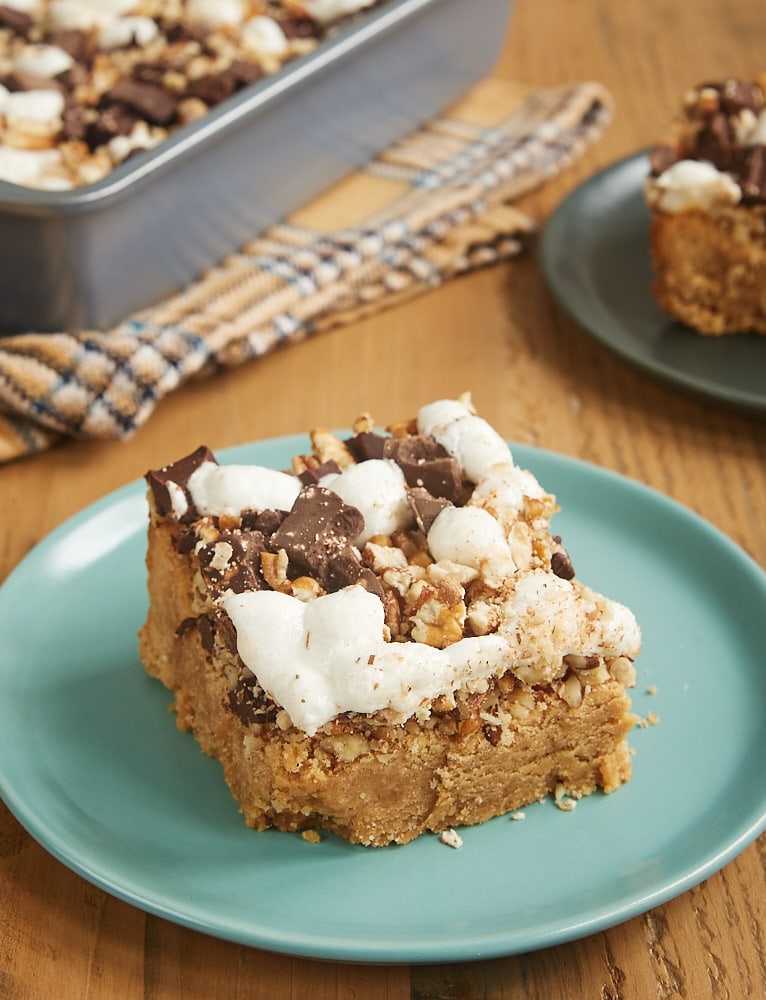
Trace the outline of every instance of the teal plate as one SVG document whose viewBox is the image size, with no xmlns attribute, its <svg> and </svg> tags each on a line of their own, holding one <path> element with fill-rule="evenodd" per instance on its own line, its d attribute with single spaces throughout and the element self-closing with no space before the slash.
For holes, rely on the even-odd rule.
<svg viewBox="0 0 766 1000">
<path fill-rule="evenodd" d="M 651 292 L 653 278 L 649 249 L 649 212 L 643 197 L 643 184 L 648 172 L 648 156 L 639 154 L 619 162 L 590 178 L 563 201 L 544 227 L 540 244 L 540 261 L 548 285 L 558 302 L 590 336 L 630 363 L 675 387 L 739 410 L 766 415 L 766 336 L 746 333 L 706 338 L 665 315 L 658 307 Z"/>
<path fill-rule="evenodd" d="M 669 499 L 618 475 L 552 453 L 516 446 L 514 456 L 556 493 L 563 508 L 555 521 L 583 581 L 632 606 L 645 631 L 634 704 L 639 715 L 656 712 L 660 723 L 633 732 L 634 778 L 611 796 L 592 795 L 567 814 L 547 800 L 526 808 L 523 822 L 504 817 L 462 831 L 464 845 L 456 851 L 429 834 L 408 845 L 366 850 L 329 835 L 312 845 L 297 835 L 246 830 L 216 762 L 204 756 L 168 713 L 169 694 L 141 670 L 135 638 L 146 611 L 144 558 L 146 513 L 143 483 L 136 482 L 92 505 L 54 531 L 22 561 L 0 590 L 0 792 L 17 818 L 51 854 L 98 887 L 151 913 L 222 938 L 284 953 L 357 962 L 425 962 L 471 960 L 522 952 L 570 940 L 621 922 L 689 889 L 732 859 L 766 827 L 763 624 L 766 619 L 766 573 L 719 531 Z M 285 467 L 291 455 L 308 449 L 306 438 L 289 437 L 226 450 L 220 460 Z"/>
</svg>

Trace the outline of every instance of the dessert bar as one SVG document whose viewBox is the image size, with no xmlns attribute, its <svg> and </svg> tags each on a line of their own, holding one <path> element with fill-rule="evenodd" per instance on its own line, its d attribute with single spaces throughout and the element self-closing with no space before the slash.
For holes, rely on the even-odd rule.
<svg viewBox="0 0 766 1000">
<path fill-rule="evenodd" d="M 31 0 L 0 4 L 0 179 L 40 189 L 63 190 L 97 181 L 135 153 L 154 147 L 179 126 L 198 120 L 219 103 L 266 75 L 278 72 L 286 63 L 313 50 L 337 24 L 380 0 Z"/>
<path fill-rule="evenodd" d="M 654 293 L 664 312 L 706 336 L 746 332 L 766 333 L 766 99 L 764 95 L 766 76 L 753 80 L 727 79 L 695 86 L 684 97 L 682 110 L 671 126 L 669 133 L 650 153 L 651 172 L 646 184 L 646 198 L 651 211 L 650 245 L 655 276 Z"/>
<path fill-rule="evenodd" d="M 560 804 L 601 789 L 611 793 L 631 776 L 631 757 L 626 738 L 635 722 L 626 688 L 633 686 L 641 631 L 631 610 L 580 583 L 562 540 L 549 527 L 558 505 L 530 471 L 517 467 L 507 444 L 465 397 L 425 404 L 415 418 L 378 431 L 369 415 L 360 416 L 347 436 L 317 428 L 311 432 L 311 450 L 295 456 L 289 471 L 219 463 L 207 447 L 147 474 L 150 517 L 147 560 L 150 607 L 139 641 L 144 668 L 173 692 L 178 727 L 192 732 L 203 750 L 217 759 L 249 826 L 293 831 L 320 828 L 365 845 L 383 845 L 505 814 L 551 793 Z"/>
</svg>

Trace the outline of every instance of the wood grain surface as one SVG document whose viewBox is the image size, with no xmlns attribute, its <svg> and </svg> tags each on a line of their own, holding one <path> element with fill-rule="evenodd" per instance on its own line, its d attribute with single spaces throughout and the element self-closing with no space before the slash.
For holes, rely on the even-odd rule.
<svg viewBox="0 0 766 1000">
<path fill-rule="evenodd" d="M 322 424 L 343 427 L 361 410 L 370 410 L 381 423 L 410 414 L 421 402 L 471 389 L 480 411 L 509 438 L 583 458 L 642 481 L 702 514 L 766 568 L 766 421 L 692 398 L 633 369 L 594 342 L 558 309 L 543 281 L 534 252 L 524 258 L 472 273 L 416 300 L 184 389 L 163 402 L 145 428 L 127 443 L 71 443 L 0 469 L 0 580 L 55 525 L 100 496 L 204 442 L 215 448 Z M 756 842 L 719 872 L 673 901 L 605 932 L 537 953 L 468 964 L 388 967 L 330 964 L 271 954 L 211 938 L 146 914 L 96 889 L 49 856 L 0 804 L 0 1000 L 209 1000 L 220 997 L 252 1000 L 550 1000 L 556 998 L 607 1000 L 736 1000 L 766 998 L 766 837 Z M 690 84 L 731 74 L 751 75 L 765 68 L 766 8 L 760 0 L 517 0 L 496 76 L 537 87 L 594 78 L 609 87 L 616 101 L 615 121 L 602 141 L 571 169 L 522 203 L 541 225 L 567 192 L 600 168 L 651 143 Z"/>
</svg>

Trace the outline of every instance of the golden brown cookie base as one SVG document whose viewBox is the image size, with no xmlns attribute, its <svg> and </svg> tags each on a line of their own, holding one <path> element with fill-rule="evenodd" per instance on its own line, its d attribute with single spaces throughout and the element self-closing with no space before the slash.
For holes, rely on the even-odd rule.
<svg viewBox="0 0 766 1000">
<path fill-rule="evenodd" d="M 490 732 L 480 718 L 456 720 L 454 713 L 402 725 L 381 725 L 363 716 L 345 717 L 322 728 L 314 737 L 272 721 L 245 725 L 229 707 L 231 680 L 238 668 L 237 656 L 217 645 L 212 655 L 205 651 L 196 626 L 177 633 L 179 623 L 200 613 L 190 558 L 177 553 L 174 532 L 167 522 L 150 526 L 149 564 L 150 614 L 141 634 L 141 655 L 146 669 L 174 692 L 178 727 L 192 732 L 204 751 L 222 762 L 224 775 L 250 827 L 294 831 L 318 826 L 354 842 L 379 846 L 394 841 L 404 843 L 424 832 L 477 823 L 533 802 L 559 787 L 578 797 L 601 787 L 609 793 L 631 777 L 631 758 L 625 739 L 635 721 L 623 686 L 614 679 L 585 690 L 581 706 L 572 708 L 550 688 L 520 690 L 518 685 L 501 694 L 498 708 L 506 719 L 501 732 Z"/>
<path fill-rule="evenodd" d="M 766 333 L 766 209 L 762 206 L 739 206 L 710 214 L 700 211 L 672 213 L 653 212 L 650 231 L 651 253 L 655 276 L 653 291 L 660 307 L 669 315 L 705 335 L 720 335 L 745 332 Z"/>
</svg>

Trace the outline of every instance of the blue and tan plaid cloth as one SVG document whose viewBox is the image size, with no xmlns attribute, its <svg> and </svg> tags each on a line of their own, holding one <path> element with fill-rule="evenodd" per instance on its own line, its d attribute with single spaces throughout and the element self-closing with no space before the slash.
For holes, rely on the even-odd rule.
<svg viewBox="0 0 766 1000">
<path fill-rule="evenodd" d="M 255 359 L 277 348 L 433 288 L 466 271 L 522 253 L 535 226 L 512 203 L 560 172 L 601 135 L 612 114 L 610 95 L 598 84 L 586 83 L 524 94 L 510 82 L 489 79 L 446 113 L 403 139 L 313 203 L 314 211 L 301 211 L 241 248 L 184 290 L 106 330 L 75 333 L 26 333 L 0 338 L 0 462 L 47 448 L 62 437 L 123 439 L 134 433 L 149 417 L 159 400 L 191 379 Z M 321 219 L 353 216 L 357 217 L 342 229 L 326 229 Z"/>
</svg>

